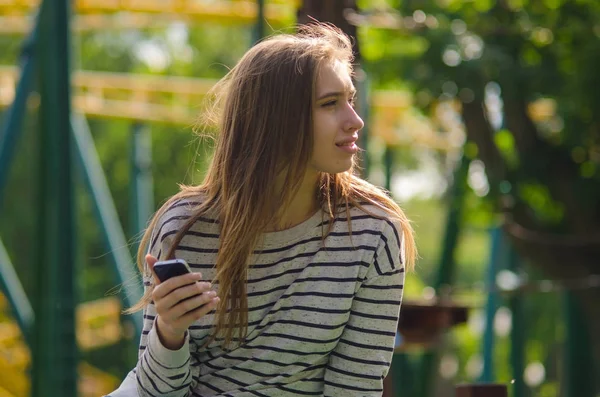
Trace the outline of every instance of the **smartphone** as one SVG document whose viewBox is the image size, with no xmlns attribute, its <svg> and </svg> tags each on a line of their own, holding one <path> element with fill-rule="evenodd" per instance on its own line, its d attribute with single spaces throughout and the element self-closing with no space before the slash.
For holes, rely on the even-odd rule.
<svg viewBox="0 0 600 397">
<path fill-rule="evenodd" d="M 159 261 L 155 263 L 153 269 L 160 281 L 163 282 L 171 278 L 189 273 L 191 273 L 191 269 L 185 260 L 181 259 L 172 259 L 174 260 Z"/>
</svg>

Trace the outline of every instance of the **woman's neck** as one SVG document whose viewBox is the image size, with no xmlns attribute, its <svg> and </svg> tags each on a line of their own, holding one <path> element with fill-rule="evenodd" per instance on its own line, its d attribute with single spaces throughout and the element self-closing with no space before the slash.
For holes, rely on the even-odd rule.
<svg viewBox="0 0 600 397">
<path fill-rule="evenodd" d="M 291 199 L 288 205 L 280 211 L 280 215 L 277 220 L 277 224 L 269 226 L 268 231 L 275 231 L 288 229 L 301 223 L 307 220 L 314 214 L 318 207 L 317 194 L 318 173 L 307 173 L 304 178 L 297 192 Z"/>
</svg>

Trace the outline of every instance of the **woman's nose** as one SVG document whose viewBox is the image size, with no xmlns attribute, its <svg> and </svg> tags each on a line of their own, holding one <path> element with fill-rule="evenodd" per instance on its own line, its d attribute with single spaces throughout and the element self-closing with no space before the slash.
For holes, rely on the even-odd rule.
<svg viewBox="0 0 600 397">
<path fill-rule="evenodd" d="M 347 118 L 345 122 L 344 129 L 346 131 L 359 131 L 364 127 L 364 123 L 361 117 L 357 114 L 355 109 L 351 106 L 348 106 Z"/>
</svg>

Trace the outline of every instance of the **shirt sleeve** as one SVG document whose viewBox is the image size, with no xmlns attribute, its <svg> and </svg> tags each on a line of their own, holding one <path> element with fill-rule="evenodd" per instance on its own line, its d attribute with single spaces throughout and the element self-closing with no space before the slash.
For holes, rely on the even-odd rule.
<svg viewBox="0 0 600 397">
<path fill-rule="evenodd" d="M 354 297 L 349 320 L 336 347 L 331 353 L 324 379 L 324 397 L 342 396 L 381 397 L 383 390 L 383 382 L 391 364 L 402 298 L 405 273 L 404 262 L 401 246 L 401 229 L 391 223 L 386 223 L 382 232 L 378 246 L 365 278 Z"/>
<path fill-rule="evenodd" d="M 184 344 L 178 351 L 170 350 L 163 346 L 158 336 L 155 325 L 157 315 L 154 303 L 150 302 L 143 311 L 143 325 L 139 348 L 138 361 L 136 368 L 136 376 L 138 393 L 138 397 L 183 397 L 189 395 L 193 380 L 198 377 L 199 367 L 190 353 L 190 344 L 189 331 L 186 335 Z M 149 253 L 163 261 L 169 247 L 170 241 L 174 234 L 177 222 L 165 215 L 162 222 L 159 222 L 150 242 Z M 143 278 L 145 291 L 152 286 L 153 280 L 148 268 L 144 270 Z"/>
</svg>

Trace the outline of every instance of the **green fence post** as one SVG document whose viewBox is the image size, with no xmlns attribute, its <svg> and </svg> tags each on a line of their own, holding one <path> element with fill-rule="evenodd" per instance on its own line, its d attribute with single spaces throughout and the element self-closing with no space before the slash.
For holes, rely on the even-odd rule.
<svg viewBox="0 0 600 397">
<path fill-rule="evenodd" d="M 493 351 L 494 345 L 494 320 L 497 308 L 498 294 L 495 290 L 496 284 L 496 276 L 501 260 L 502 251 L 505 245 L 501 229 L 497 227 L 491 230 L 490 235 L 492 241 L 491 246 L 490 261 L 488 267 L 488 271 L 486 279 L 486 287 L 489 291 L 487 301 L 485 307 L 485 328 L 483 338 L 483 370 L 479 380 L 482 382 L 490 383 L 494 381 Z"/>
<path fill-rule="evenodd" d="M 512 385 L 513 397 L 525 397 L 527 392 L 526 386 L 524 382 L 525 359 L 526 333 L 527 328 L 522 296 L 518 294 L 514 294 L 508 300 L 508 304 L 512 314 L 512 323 L 510 335 L 511 342 L 510 353 L 510 358 L 512 370 L 512 377 L 515 383 Z M 521 268 L 521 262 L 517 253 L 513 247 L 509 246 L 508 270 L 518 274 Z"/>
<path fill-rule="evenodd" d="M 135 237 L 135 244 L 132 244 L 132 248 L 134 259 L 137 253 L 139 234 L 144 230 L 151 215 L 154 211 L 153 188 L 153 181 L 151 168 L 152 158 L 152 147 L 151 134 L 148 127 L 140 122 L 137 122 L 132 125 L 131 140 L 131 146 L 130 185 L 131 189 L 130 200 L 130 235 Z"/>
<path fill-rule="evenodd" d="M 40 12 L 40 29 L 36 51 L 40 85 L 40 192 L 39 243 L 35 310 L 36 319 L 33 342 L 33 396 L 40 397 L 54 396 L 73 397 L 77 395 L 77 367 L 79 356 L 76 341 L 75 326 L 76 284 L 77 278 L 74 253 L 74 198 L 71 159 L 70 112 L 70 53 L 69 48 L 70 0 L 43 0 Z"/>
</svg>

